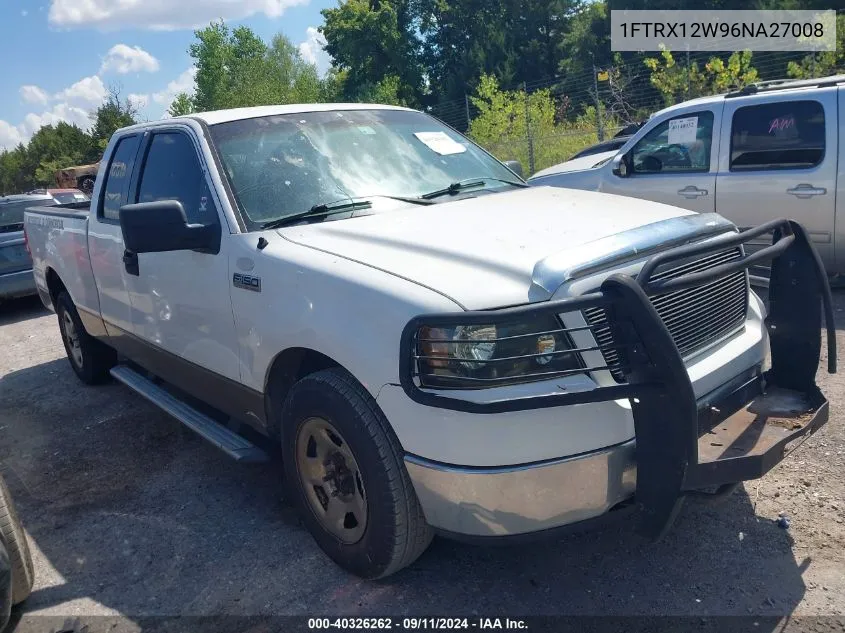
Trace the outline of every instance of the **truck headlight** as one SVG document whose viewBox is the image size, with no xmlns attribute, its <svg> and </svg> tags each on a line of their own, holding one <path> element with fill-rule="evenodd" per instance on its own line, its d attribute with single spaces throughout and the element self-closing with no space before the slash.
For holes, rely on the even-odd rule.
<svg viewBox="0 0 845 633">
<path fill-rule="evenodd" d="M 420 384 L 426 387 L 453 388 L 487 388 L 518 383 L 543 380 L 566 374 L 576 373 L 583 365 L 579 354 L 572 351 L 572 342 L 556 317 L 549 315 L 527 321 L 492 323 L 475 325 L 459 324 L 444 326 L 423 326 L 417 331 L 415 357 Z"/>
</svg>

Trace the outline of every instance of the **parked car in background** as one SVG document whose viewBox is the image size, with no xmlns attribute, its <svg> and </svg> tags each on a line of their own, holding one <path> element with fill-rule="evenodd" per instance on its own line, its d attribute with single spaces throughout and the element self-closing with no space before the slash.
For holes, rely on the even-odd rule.
<svg viewBox="0 0 845 633">
<path fill-rule="evenodd" d="M 58 187 L 63 188 L 76 188 L 89 195 L 93 192 L 94 186 L 99 168 L 100 162 L 92 164 L 70 167 L 59 170 L 55 173 L 55 177 Z"/>
<path fill-rule="evenodd" d="M 719 212 L 743 229 L 779 217 L 790 217 L 804 224 L 830 273 L 845 274 L 845 174 L 840 167 L 845 163 L 845 137 L 839 122 L 845 118 L 845 75 L 812 80 L 758 83 L 729 94 L 706 97 L 678 104 L 657 113 L 627 142 L 612 160 L 579 170 L 548 169 L 529 178 L 530 185 L 563 187 L 605 192 L 671 204 L 699 212 Z M 761 236 L 751 249 L 770 243 L 769 236 Z"/>
<path fill-rule="evenodd" d="M 68 188 L 63 188 L 59 189 L 55 188 L 45 189 L 34 189 L 27 193 L 34 195 L 49 195 L 53 197 L 57 204 L 62 205 L 80 202 L 86 202 L 90 201 L 90 196 L 78 189 Z"/>
<path fill-rule="evenodd" d="M 4 630 L 9 621 L 11 608 L 27 599 L 31 592 L 34 580 L 34 571 L 32 559 L 25 534 L 10 494 L 3 478 L 0 474 L 0 631 Z"/>
<path fill-rule="evenodd" d="M 613 151 L 617 151 L 645 124 L 641 122 L 627 125 L 616 133 L 612 138 L 590 146 L 578 152 L 571 157 L 569 161 L 587 156 L 598 154 L 602 154 Z"/>
<path fill-rule="evenodd" d="M 36 294 L 36 289 L 32 271 L 32 262 L 25 242 L 24 225 L 24 211 L 30 205 L 54 205 L 58 203 L 53 196 L 46 194 L 22 194 L 0 197 L 0 300 Z"/>
<path fill-rule="evenodd" d="M 113 376 L 237 459 L 261 460 L 265 453 L 221 419 L 250 426 L 280 443 L 286 480 L 315 541 L 338 565 L 365 578 L 384 577 L 412 563 L 427 548 L 434 532 L 483 541 L 551 530 L 620 510 L 641 509 L 641 529 L 653 537 L 668 529 L 686 495 L 718 490 L 761 476 L 828 420 L 828 403 L 813 381 L 818 370 L 822 305 L 831 309 L 828 284 L 800 225 L 781 220 L 782 239 L 758 256 L 774 258 L 781 273 L 767 321 L 763 303 L 748 287 L 744 243 L 769 227 L 741 234 L 724 218 L 646 201 L 546 187 L 531 187 L 473 142 L 426 114 L 401 107 L 347 104 L 313 104 L 242 108 L 153 121 L 116 131 L 109 143 L 91 204 L 27 209 L 25 220 L 39 295 L 55 311 L 70 365 L 81 380 L 92 385 Z M 829 370 L 835 371 L 837 337 L 828 335 Z M 772 370 L 763 373 L 770 337 Z"/>
</svg>

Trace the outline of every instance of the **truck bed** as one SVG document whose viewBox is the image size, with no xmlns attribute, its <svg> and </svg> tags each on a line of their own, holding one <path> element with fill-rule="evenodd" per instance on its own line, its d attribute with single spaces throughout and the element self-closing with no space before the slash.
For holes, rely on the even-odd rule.
<svg viewBox="0 0 845 633">
<path fill-rule="evenodd" d="M 52 206 L 36 206 L 28 208 L 24 215 L 24 224 L 33 263 L 33 271 L 36 287 L 45 302 L 49 304 L 50 290 L 47 277 L 52 269 L 77 305 L 99 314 L 99 304 L 88 249 L 88 232 L 89 202 Z"/>
</svg>

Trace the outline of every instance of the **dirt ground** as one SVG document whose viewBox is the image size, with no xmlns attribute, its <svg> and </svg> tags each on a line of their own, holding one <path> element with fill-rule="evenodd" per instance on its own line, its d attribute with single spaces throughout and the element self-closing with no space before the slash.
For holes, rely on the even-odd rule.
<svg viewBox="0 0 845 633">
<path fill-rule="evenodd" d="M 120 384 L 89 388 L 76 379 L 65 357 L 54 315 L 43 310 L 36 298 L 0 305 L 0 463 L 28 533 L 36 567 L 35 592 L 17 615 L 19 630 L 39 621 L 36 616 L 50 615 L 73 620 L 94 615 L 116 615 L 119 623 L 150 615 L 330 615 L 508 615 L 551 614 L 734 615 L 787 616 L 845 614 L 845 373 L 830 377 L 820 368 L 818 379 L 831 404 L 831 422 L 765 478 L 747 484 L 718 506 L 689 502 L 670 534 L 656 545 L 635 535 L 631 524 L 524 547 L 475 547 L 439 539 L 414 566 L 382 582 L 364 582 L 341 571 L 322 554 L 279 493 L 279 464 L 238 465 Z M 845 348 L 845 291 L 835 295 L 838 344 Z M 790 529 L 781 529 L 775 522 L 781 511 L 790 518 Z"/>
</svg>

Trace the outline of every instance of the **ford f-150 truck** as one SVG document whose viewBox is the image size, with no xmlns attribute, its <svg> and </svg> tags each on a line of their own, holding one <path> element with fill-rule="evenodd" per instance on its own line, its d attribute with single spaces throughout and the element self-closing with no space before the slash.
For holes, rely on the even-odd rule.
<svg viewBox="0 0 845 633">
<path fill-rule="evenodd" d="M 657 537 L 670 525 L 685 496 L 726 493 L 743 480 L 760 477 L 828 419 L 828 402 L 814 383 L 820 357 L 822 314 L 831 329 L 829 289 L 815 249 L 800 225 L 781 220 L 742 233 L 720 216 L 604 194 L 527 186 L 517 175 L 466 138 L 426 114 L 399 107 L 339 104 L 272 106 L 204 113 L 121 128 L 109 142 L 90 205 L 29 209 L 24 220 L 38 290 L 46 306 L 54 308 L 72 369 L 88 384 L 115 377 L 239 460 L 266 459 L 248 426 L 280 443 L 287 484 L 319 546 L 337 563 L 361 577 L 384 577 L 411 563 L 425 550 L 434 532 L 470 539 L 518 538 L 635 512 L 643 533 Z M 764 259 L 774 261 L 768 308 L 749 288 L 747 267 Z M 771 245 L 749 257 L 742 245 L 765 232 L 775 233 Z M 835 337 L 828 336 L 829 371 L 835 371 Z"/>
</svg>

